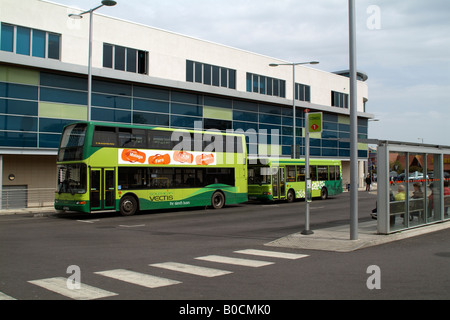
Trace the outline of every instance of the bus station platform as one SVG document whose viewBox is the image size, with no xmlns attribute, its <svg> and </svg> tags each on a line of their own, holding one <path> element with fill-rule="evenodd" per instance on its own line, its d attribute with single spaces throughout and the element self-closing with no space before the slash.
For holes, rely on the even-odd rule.
<svg viewBox="0 0 450 320">
<path fill-rule="evenodd" d="M 414 229 L 405 230 L 397 233 L 386 235 L 377 234 L 377 220 L 358 223 L 358 240 L 350 240 L 350 224 L 315 230 L 311 230 L 315 233 L 308 235 L 302 235 L 301 232 L 289 235 L 265 244 L 266 246 L 299 249 L 316 250 L 340 252 L 351 252 L 356 250 L 409 238 L 450 228 L 450 221 L 433 224 Z"/>
</svg>

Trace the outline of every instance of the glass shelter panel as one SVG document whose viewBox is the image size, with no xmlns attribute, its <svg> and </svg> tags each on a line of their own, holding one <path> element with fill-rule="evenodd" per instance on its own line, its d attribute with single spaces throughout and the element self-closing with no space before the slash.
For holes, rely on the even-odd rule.
<svg viewBox="0 0 450 320">
<path fill-rule="evenodd" d="M 390 186 L 389 201 L 390 199 L 389 208 L 389 216 L 390 230 L 394 231 L 395 230 L 403 229 L 407 226 L 406 219 L 407 212 L 406 211 L 406 195 L 408 184 L 407 186 L 406 169 L 406 153 L 402 152 L 390 152 L 389 157 L 389 168 Z"/>
<path fill-rule="evenodd" d="M 443 160 L 443 170 L 444 178 L 443 176 L 444 182 L 444 219 L 450 219 L 450 155 L 444 155 Z"/>
<path fill-rule="evenodd" d="M 441 174 L 440 155 L 436 154 L 432 154 L 427 156 L 427 172 L 429 179 L 427 179 L 427 212 L 426 216 L 427 222 L 437 221 L 441 219 L 440 212 L 441 212 L 440 208 L 441 204 L 440 202 L 441 198 L 441 181 L 442 183 Z"/>
<path fill-rule="evenodd" d="M 413 226 L 425 223 L 425 218 L 426 198 L 425 193 L 427 181 L 427 177 L 424 173 L 426 165 L 426 155 L 424 154 L 409 153 L 408 159 L 409 169 L 408 187 L 409 203 L 409 226 Z"/>
</svg>

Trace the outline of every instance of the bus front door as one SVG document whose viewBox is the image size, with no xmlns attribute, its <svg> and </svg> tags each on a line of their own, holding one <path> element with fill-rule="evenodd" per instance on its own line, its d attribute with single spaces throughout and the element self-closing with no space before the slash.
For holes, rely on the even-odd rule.
<svg viewBox="0 0 450 320">
<path fill-rule="evenodd" d="M 286 194 L 285 185 L 285 174 L 283 166 L 282 168 L 278 168 L 274 170 L 276 170 L 272 176 L 272 188 L 273 198 L 274 200 L 278 200 L 285 199 Z"/>
<path fill-rule="evenodd" d="M 115 170 L 110 168 L 91 168 L 90 173 L 90 203 L 91 211 L 115 209 Z"/>
</svg>

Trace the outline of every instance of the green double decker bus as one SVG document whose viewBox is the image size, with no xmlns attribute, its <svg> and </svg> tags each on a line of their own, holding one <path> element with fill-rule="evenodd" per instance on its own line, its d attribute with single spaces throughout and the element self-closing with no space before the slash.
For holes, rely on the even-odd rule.
<svg viewBox="0 0 450 320">
<path fill-rule="evenodd" d="M 203 206 L 211 206 L 218 209 L 228 204 L 235 204 L 248 201 L 247 176 L 247 156 L 245 135 L 207 131 L 199 131 L 127 125 L 116 125 L 92 122 L 79 122 L 65 126 L 61 139 L 57 161 L 58 180 L 55 198 L 55 209 L 66 211 L 93 212 L 107 210 L 115 210 L 126 216 L 134 214 L 140 210 Z"/>
<path fill-rule="evenodd" d="M 253 159 L 249 161 L 248 172 L 248 196 L 250 200 L 270 201 L 275 200 L 284 200 L 291 202 L 297 199 L 305 198 L 305 159 L 300 159 L 296 160 L 279 158 L 273 159 L 268 158 L 266 159 Z M 342 170 L 341 161 L 337 160 L 324 160 L 310 159 L 310 175 L 312 191 L 312 197 L 320 197 L 324 199 L 343 192 L 342 179 Z"/>
</svg>

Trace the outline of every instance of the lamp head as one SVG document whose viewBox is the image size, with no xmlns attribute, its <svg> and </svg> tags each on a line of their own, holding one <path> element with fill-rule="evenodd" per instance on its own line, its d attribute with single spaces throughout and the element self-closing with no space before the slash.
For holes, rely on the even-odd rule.
<svg viewBox="0 0 450 320">
<path fill-rule="evenodd" d="M 102 5 L 107 6 L 114 6 L 118 3 L 116 1 L 110 0 L 104 0 L 100 3 L 102 3 Z"/>
</svg>

